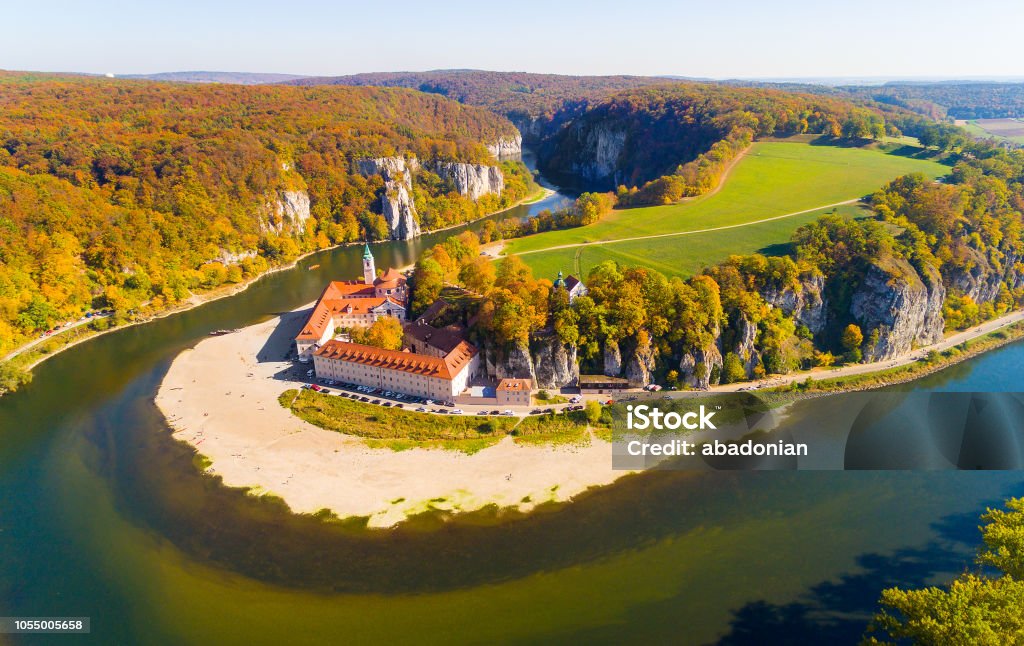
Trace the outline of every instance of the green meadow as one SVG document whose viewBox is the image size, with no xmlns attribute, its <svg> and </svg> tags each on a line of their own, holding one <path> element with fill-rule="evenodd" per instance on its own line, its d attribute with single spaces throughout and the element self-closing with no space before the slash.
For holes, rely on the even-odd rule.
<svg viewBox="0 0 1024 646">
<path fill-rule="evenodd" d="M 759 253 L 770 255 L 781 255 L 789 252 L 788 240 L 796 229 L 829 213 L 834 212 L 845 217 L 866 217 L 871 215 L 870 210 L 860 205 L 845 205 L 838 207 L 813 211 L 799 216 L 722 231 L 686 234 L 672 237 L 624 242 L 614 242 L 545 251 L 525 255 L 521 257 L 532 269 L 535 276 L 553 278 L 559 271 L 584 277 L 594 266 L 609 259 L 624 265 L 649 267 L 669 276 L 687 276 L 697 274 L 705 267 L 726 259 L 729 255 Z"/>
<path fill-rule="evenodd" d="M 831 205 L 865 196 L 893 178 L 914 171 L 937 177 L 948 174 L 948 167 L 932 159 L 917 157 L 924 152 L 912 146 L 894 145 L 856 148 L 806 143 L 772 141 L 756 143 L 735 166 L 719 192 L 673 205 L 616 210 L 598 223 L 579 228 L 555 231 L 510 241 L 505 254 L 520 254 L 538 275 L 583 270 L 611 257 L 632 264 L 644 264 L 670 274 L 687 274 L 734 253 L 767 252 L 781 248 L 796 228 L 833 209 Z M 705 230 L 720 227 L 734 228 L 647 240 L 613 242 L 620 239 Z M 603 241 L 601 245 L 556 249 L 551 247 Z M 852 216 L 857 210 L 854 205 L 839 207 L 840 212 Z M 808 211 L 769 222 L 758 221 Z"/>
</svg>

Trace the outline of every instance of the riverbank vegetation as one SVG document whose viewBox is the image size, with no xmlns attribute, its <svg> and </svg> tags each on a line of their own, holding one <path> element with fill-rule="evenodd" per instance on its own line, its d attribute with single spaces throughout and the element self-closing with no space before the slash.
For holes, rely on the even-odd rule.
<svg viewBox="0 0 1024 646">
<path fill-rule="evenodd" d="M 290 389 L 281 394 L 278 402 L 298 417 L 318 427 L 362 438 L 370 447 L 387 448 L 397 451 L 418 448 L 453 450 L 473 454 L 496 443 L 511 435 L 518 444 L 578 444 L 588 442 L 592 428 L 601 437 L 610 437 L 610 419 L 606 416 L 591 423 L 584 410 L 527 417 L 444 415 L 423 413 L 353 401 L 345 397 L 325 395 L 309 390 Z"/>
<path fill-rule="evenodd" d="M 356 240 L 385 238 L 389 234 L 378 204 L 384 181 L 378 176 L 363 177 L 354 166 L 359 158 L 401 154 L 416 155 L 419 159 L 494 163 L 485 146 L 516 131 L 503 117 L 434 96 L 400 89 L 259 87 L 190 85 L 0 72 L 0 356 L 22 343 L 30 336 L 96 308 L 113 308 L 119 316 L 160 311 L 196 292 L 245 281 L 306 252 Z M 515 203 L 533 191 L 532 177 L 519 162 L 503 162 L 506 191 L 473 201 L 425 170 L 414 196 L 426 229 L 459 223 Z"/>
<path fill-rule="evenodd" d="M 1007 501 L 1004 509 L 988 509 L 981 517 L 982 545 L 975 559 L 978 570 L 961 573 L 947 586 L 910 590 L 895 587 L 884 590 L 880 599 L 881 611 L 875 616 L 866 636 L 866 644 L 906 643 L 963 645 L 990 644 L 1015 644 L 1024 642 L 1024 547 L 1024 499 L 1015 498 Z"/>
</svg>

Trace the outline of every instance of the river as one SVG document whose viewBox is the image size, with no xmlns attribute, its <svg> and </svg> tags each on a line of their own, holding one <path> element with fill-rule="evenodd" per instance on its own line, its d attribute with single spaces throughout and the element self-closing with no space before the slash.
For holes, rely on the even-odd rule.
<svg viewBox="0 0 1024 646">
<path fill-rule="evenodd" d="M 70 349 L 37 367 L 34 383 L 0 401 L 0 616 L 90 616 L 92 635 L 52 638 L 52 643 L 237 644 L 527 641 L 776 643 L 785 639 L 837 643 L 856 641 L 882 587 L 898 582 L 913 585 L 949 578 L 967 565 L 978 538 L 977 515 L 984 506 L 1024 492 L 1024 478 L 1017 472 L 848 471 L 844 472 L 646 473 L 523 517 L 499 519 L 492 510 L 447 522 L 426 515 L 396 529 L 372 532 L 289 513 L 273 501 L 252 499 L 199 474 L 186 447 L 175 443 L 152 398 L 173 357 L 215 329 L 243 327 L 315 299 L 327 279 L 359 275 L 361 250 L 357 245 L 304 258 L 297 268 L 270 275 L 237 295 L 139 326 L 119 330 Z M 937 390 L 1021 390 L 1024 345 L 1015 344 L 929 377 L 917 386 Z M 375 245 L 378 266 L 407 264 L 448 232 L 412 242 Z M 517 207 L 515 215 L 535 213 L 572 197 L 557 194 L 539 204 Z M 808 404 L 827 417 L 829 397 Z"/>
</svg>

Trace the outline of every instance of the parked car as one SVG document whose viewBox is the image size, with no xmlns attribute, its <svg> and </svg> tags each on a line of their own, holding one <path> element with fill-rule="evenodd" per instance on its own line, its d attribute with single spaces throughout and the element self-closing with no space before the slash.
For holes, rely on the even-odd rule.
<svg viewBox="0 0 1024 646">
<path fill-rule="evenodd" d="M 321 389 L 320 385 L 312 384 L 308 387 L 311 389 L 315 391 L 320 391 Z"/>
<path fill-rule="evenodd" d="M 532 415 L 536 415 L 541 414 L 544 412 L 540 409 L 534 409 L 530 411 L 531 416 Z"/>
<path fill-rule="evenodd" d="M 329 393 L 333 392 L 326 388 L 322 388 L 321 387 L 320 392 L 326 394 L 331 394 Z"/>
<path fill-rule="evenodd" d="M 421 407 L 415 408 L 416 412 L 428 412 L 428 409 L 424 408 L 426 407 L 419 406 Z"/>
<path fill-rule="evenodd" d="M 457 408 L 450 411 L 450 413 L 454 415 L 459 415 L 464 414 L 464 410 L 460 409 Z"/>
<path fill-rule="evenodd" d="M 488 415 L 487 411 L 480 411 L 476 414 L 479 416 L 486 416 Z"/>
<path fill-rule="evenodd" d="M 508 410 L 503 411 L 502 415 L 509 416 L 514 416 L 514 412 L 512 410 Z"/>
</svg>

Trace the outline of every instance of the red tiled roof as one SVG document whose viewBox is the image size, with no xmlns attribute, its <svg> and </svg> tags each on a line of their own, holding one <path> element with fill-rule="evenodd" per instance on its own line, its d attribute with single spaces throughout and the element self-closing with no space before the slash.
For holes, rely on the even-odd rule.
<svg viewBox="0 0 1024 646">
<path fill-rule="evenodd" d="M 530 381 L 525 379 L 502 379 L 495 390 L 502 391 L 524 391 L 528 392 L 532 390 L 532 385 Z"/>
<path fill-rule="evenodd" d="M 404 308 L 405 304 L 391 297 L 376 297 L 375 287 L 359 281 L 332 281 L 325 288 L 313 309 L 309 318 L 296 338 L 298 340 L 320 340 L 329 324 L 332 312 L 341 312 L 351 307 L 354 314 L 363 314 L 370 309 L 380 305 L 387 300 Z"/>
<path fill-rule="evenodd" d="M 476 348 L 465 342 L 443 359 L 409 352 L 390 350 L 359 344 L 330 340 L 315 352 L 315 356 L 328 359 L 335 359 L 352 363 L 401 371 L 408 373 L 451 380 L 466 366 L 476 353 Z"/>
</svg>

